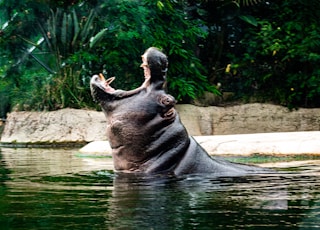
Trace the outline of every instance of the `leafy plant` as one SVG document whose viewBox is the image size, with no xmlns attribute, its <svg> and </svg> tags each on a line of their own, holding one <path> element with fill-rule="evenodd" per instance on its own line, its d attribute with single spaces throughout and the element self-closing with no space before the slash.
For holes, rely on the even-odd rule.
<svg viewBox="0 0 320 230">
<path fill-rule="evenodd" d="M 52 62 L 47 62 L 46 69 L 53 69 L 54 74 L 52 79 L 53 87 L 52 85 L 51 95 L 53 108 L 75 107 L 80 108 L 85 106 L 87 102 L 87 98 L 91 96 L 86 83 L 89 83 L 83 79 L 85 73 L 86 75 L 86 68 L 81 64 L 86 57 L 86 55 L 80 56 L 79 53 L 84 54 L 96 45 L 99 39 L 106 30 L 99 31 L 95 25 L 95 21 L 96 15 L 94 10 L 91 10 L 87 16 L 81 18 L 74 9 L 69 13 L 59 9 L 54 12 L 52 11 L 45 28 L 41 27 L 42 34 L 45 39 L 49 54 L 52 55 Z M 89 59 L 93 57 L 89 55 Z"/>
<path fill-rule="evenodd" d="M 258 19 L 259 26 L 256 28 L 249 27 L 246 31 L 245 37 L 242 41 L 243 51 L 243 55 L 237 57 L 233 56 L 233 70 L 238 73 L 232 78 L 238 77 L 245 89 L 238 88 L 238 93 L 244 93 L 249 96 L 254 96 L 263 100 L 270 101 L 285 105 L 291 108 L 302 106 L 307 107 L 319 106 L 320 84 L 319 66 L 320 56 L 319 50 L 320 46 L 320 40 L 319 22 L 315 12 L 320 12 L 320 8 L 316 1 L 304 2 L 306 1 L 284 1 L 280 3 L 274 3 L 270 5 L 267 14 Z M 263 10 L 257 9 L 257 14 Z M 296 11 L 297 7 L 301 10 Z"/>
<path fill-rule="evenodd" d="M 56 109 L 66 107 L 94 107 L 89 90 L 89 80 L 93 74 L 101 72 L 108 76 L 116 76 L 117 80 L 113 83 L 116 88 L 130 89 L 141 84 L 144 78 L 140 68 L 141 54 L 152 45 L 160 48 L 169 56 L 168 89 L 180 102 L 187 102 L 207 91 L 220 94 L 213 84 L 221 83 L 224 91 L 234 91 L 238 97 L 278 103 L 292 108 L 302 106 L 319 106 L 320 86 L 319 50 L 320 42 L 319 19 L 319 0 L 298 1 L 214 0 L 200 0 L 186 1 L 164 0 L 122 1 L 118 0 L 72 1 L 32 1 L 28 0 L 20 1 L 0 1 L 1 22 L 0 39 L 1 52 L 0 61 L 0 77 L 1 111 L 7 111 L 9 106 L 20 105 L 22 109 Z"/>
<path fill-rule="evenodd" d="M 146 0 L 142 2 L 136 1 L 125 1 L 111 0 L 102 4 L 100 12 L 109 12 L 98 15 L 104 23 L 104 28 L 108 28 L 108 31 L 102 39 L 103 49 L 98 49 L 97 54 L 104 64 L 103 68 L 108 75 L 117 77 L 116 86 L 127 89 L 140 85 L 143 80 L 142 71 L 139 67 L 141 62 L 141 55 L 149 46 L 155 46 L 162 49 L 169 57 L 168 85 L 169 92 L 175 96 L 177 100 L 186 102 L 202 93 L 205 90 L 217 92 L 214 87 L 210 85 L 206 76 L 206 72 L 199 59 L 195 54 L 199 39 L 205 37 L 206 33 L 199 27 L 201 21 L 186 18 L 186 9 L 187 5 L 182 1 L 160 1 Z M 93 67 L 97 72 L 101 66 L 98 62 Z M 116 18 L 114 15 L 120 15 Z"/>
<path fill-rule="evenodd" d="M 11 65 L 11 70 L 19 66 L 21 71 L 14 74 L 18 83 L 11 87 L 17 87 L 23 90 L 18 94 L 16 99 L 12 99 L 15 103 L 24 100 L 24 104 L 28 104 L 27 108 L 40 109 L 46 108 L 53 109 L 68 107 L 73 107 L 77 108 L 84 107 L 91 104 L 87 98 L 90 98 L 90 93 L 88 87 L 88 82 L 83 78 L 87 71 L 82 64 L 80 58 L 85 59 L 87 56 L 76 58 L 77 54 L 83 54 L 95 46 L 105 31 L 99 31 L 95 25 L 96 14 L 92 9 L 88 16 L 78 15 L 74 9 L 69 13 L 61 9 L 56 9 L 56 11 L 51 10 L 51 14 L 48 18 L 47 23 L 36 23 L 38 30 L 37 43 L 18 34 L 24 44 L 25 48 L 22 55 L 15 64 Z M 44 76 L 39 86 L 40 89 L 44 88 L 47 90 L 38 90 L 30 85 L 27 91 L 26 87 L 22 87 L 20 83 L 24 81 L 23 75 L 27 76 L 30 82 L 37 81 L 38 75 Z M 37 63 L 47 71 L 47 77 L 43 75 L 43 70 L 35 68 L 35 64 L 32 64 L 31 60 Z M 33 74 L 27 73 L 30 67 L 38 73 Z M 38 93 L 33 93 L 36 91 L 42 93 L 41 97 L 37 97 Z M 8 73 L 13 71 L 6 71 L 7 76 L 11 77 Z M 43 106 L 39 107 L 38 103 L 43 103 Z M 25 98 L 32 98 L 32 100 L 25 100 Z M 46 98 L 46 100 L 41 100 L 41 98 Z M 94 57 L 91 54 L 90 58 Z"/>
<path fill-rule="evenodd" d="M 106 75 L 116 76 L 115 87 L 127 89 L 140 85 L 143 80 L 142 73 L 140 69 L 141 55 L 147 47 L 154 46 L 161 48 L 168 54 L 170 65 L 168 77 L 169 91 L 180 100 L 186 101 L 197 96 L 205 90 L 217 92 L 215 88 L 208 83 L 205 70 L 200 61 L 195 55 L 199 39 L 205 37 L 206 33 L 200 28 L 201 22 L 186 17 L 186 10 L 187 6 L 184 1 L 121 1 L 117 0 L 103 1 L 72 1 L 69 6 L 66 1 L 49 1 L 24 3 L 30 1 L 1 3 L 7 9 L 16 7 L 17 16 L 10 23 L 1 39 L 0 47 L 10 47 L 2 58 L 9 58 L 12 63 L 8 68 L 3 68 L 5 78 L 12 79 L 11 86 L 12 92 L 16 92 L 10 99 L 12 103 L 24 102 L 29 105 L 21 108 L 37 109 L 56 109 L 66 107 L 93 107 L 89 89 L 89 80 L 92 74 L 102 72 Z M 21 85 L 26 80 L 36 83 L 41 90 L 36 90 L 31 84 Z M 44 79 L 39 80 L 39 75 Z M 38 93 L 43 96 L 38 98 Z"/>
</svg>

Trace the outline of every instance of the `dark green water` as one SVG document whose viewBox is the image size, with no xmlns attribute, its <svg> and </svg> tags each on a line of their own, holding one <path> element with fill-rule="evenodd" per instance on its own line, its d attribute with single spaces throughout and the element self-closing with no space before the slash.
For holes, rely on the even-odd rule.
<svg viewBox="0 0 320 230">
<path fill-rule="evenodd" d="M 110 158 L 103 158 L 78 155 L 77 150 L 47 149 L 10 149 L 2 148 L 0 154 L 0 229 L 320 229 L 320 161 L 316 160 L 294 164 L 279 165 L 281 173 L 273 175 L 265 175 L 234 178 L 218 178 L 208 175 L 195 175 L 178 178 L 168 177 L 144 177 L 115 175 L 112 171 L 112 163 Z"/>
</svg>

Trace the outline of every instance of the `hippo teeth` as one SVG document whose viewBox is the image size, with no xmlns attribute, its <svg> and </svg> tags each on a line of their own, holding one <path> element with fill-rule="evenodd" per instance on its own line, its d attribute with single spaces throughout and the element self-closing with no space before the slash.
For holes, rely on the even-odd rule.
<svg viewBox="0 0 320 230">
<path fill-rule="evenodd" d="M 109 85 L 115 80 L 115 77 L 110 77 L 112 78 L 105 79 L 104 75 L 101 72 L 99 75 L 100 84 L 99 82 L 100 87 L 99 85 L 99 87 L 105 91 L 105 92 L 110 93 L 114 92 L 116 90 Z"/>
<path fill-rule="evenodd" d="M 100 81 L 103 81 L 106 86 L 111 84 L 115 79 L 115 77 L 110 77 L 112 78 L 105 79 L 104 75 L 101 73 L 100 72 L 99 77 Z"/>
<path fill-rule="evenodd" d="M 116 90 L 109 85 L 115 80 L 115 77 L 110 77 L 112 78 L 107 78 L 109 79 L 105 80 L 104 85 L 105 92 L 110 93 L 114 92 Z"/>
<path fill-rule="evenodd" d="M 105 80 L 105 84 L 108 85 L 112 83 L 115 79 L 115 77 L 110 77 L 112 78 L 107 78 L 109 79 Z"/>
<path fill-rule="evenodd" d="M 104 75 L 101 73 L 100 72 L 99 77 L 101 81 L 105 81 Z"/>
</svg>

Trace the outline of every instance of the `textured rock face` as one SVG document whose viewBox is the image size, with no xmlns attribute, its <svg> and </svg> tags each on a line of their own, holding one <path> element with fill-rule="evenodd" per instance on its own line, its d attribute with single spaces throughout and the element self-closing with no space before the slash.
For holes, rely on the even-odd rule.
<svg viewBox="0 0 320 230">
<path fill-rule="evenodd" d="M 218 107 L 214 106 L 206 107 L 198 107 L 191 105 L 177 105 L 177 108 L 180 114 L 181 119 L 191 135 L 211 135 L 234 134 L 265 133 L 274 132 L 310 131 L 320 131 L 320 109 L 301 109 L 293 111 L 290 111 L 285 107 L 268 104 L 263 104 L 255 103 L 225 107 Z"/>
<path fill-rule="evenodd" d="M 104 114 L 101 112 L 84 110 L 68 109 L 63 109 L 58 111 L 46 112 L 13 112 L 8 115 L 4 130 L 1 137 L 1 142 L 35 143 L 73 142 L 89 142 L 95 140 L 105 139 L 106 133 L 105 135 L 106 120 Z"/>
<path fill-rule="evenodd" d="M 225 107 L 218 107 L 214 106 L 206 107 L 199 107 L 192 105 L 177 105 L 176 107 L 179 112 L 182 123 L 185 125 L 190 135 L 194 136 L 207 135 L 240 134 L 280 132 L 307 131 L 320 131 L 320 109 L 301 109 L 290 112 L 287 108 L 268 104 L 260 104 L 256 103 Z M 1 142 L 36 143 L 75 142 L 89 142 L 93 141 L 106 140 L 106 119 L 102 112 L 84 110 L 68 109 L 63 109 L 58 111 L 48 112 L 13 112 L 9 114 L 1 138 Z"/>
</svg>

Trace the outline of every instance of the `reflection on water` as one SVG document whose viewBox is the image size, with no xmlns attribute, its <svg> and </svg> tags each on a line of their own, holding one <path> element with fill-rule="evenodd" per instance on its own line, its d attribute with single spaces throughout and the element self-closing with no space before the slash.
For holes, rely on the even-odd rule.
<svg viewBox="0 0 320 230">
<path fill-rule="evenodd" d="M 3 148 L 0 153 L 0 229 L 182 229 L 320 229 L 320 162 L 315 160 L 299 164 L 279 165 L 281 172 L 273 175 L 265 175 L 229 178 L 218 178 L 208 175 L 191 175 L 177 178 L 161 176 L 145 177 L 130 175 L 117 175 L 112 172 L 112 159 L 108 157 L 78 155 L 77 150 L 47 149 L 7 149 Z"/>
</svg>

